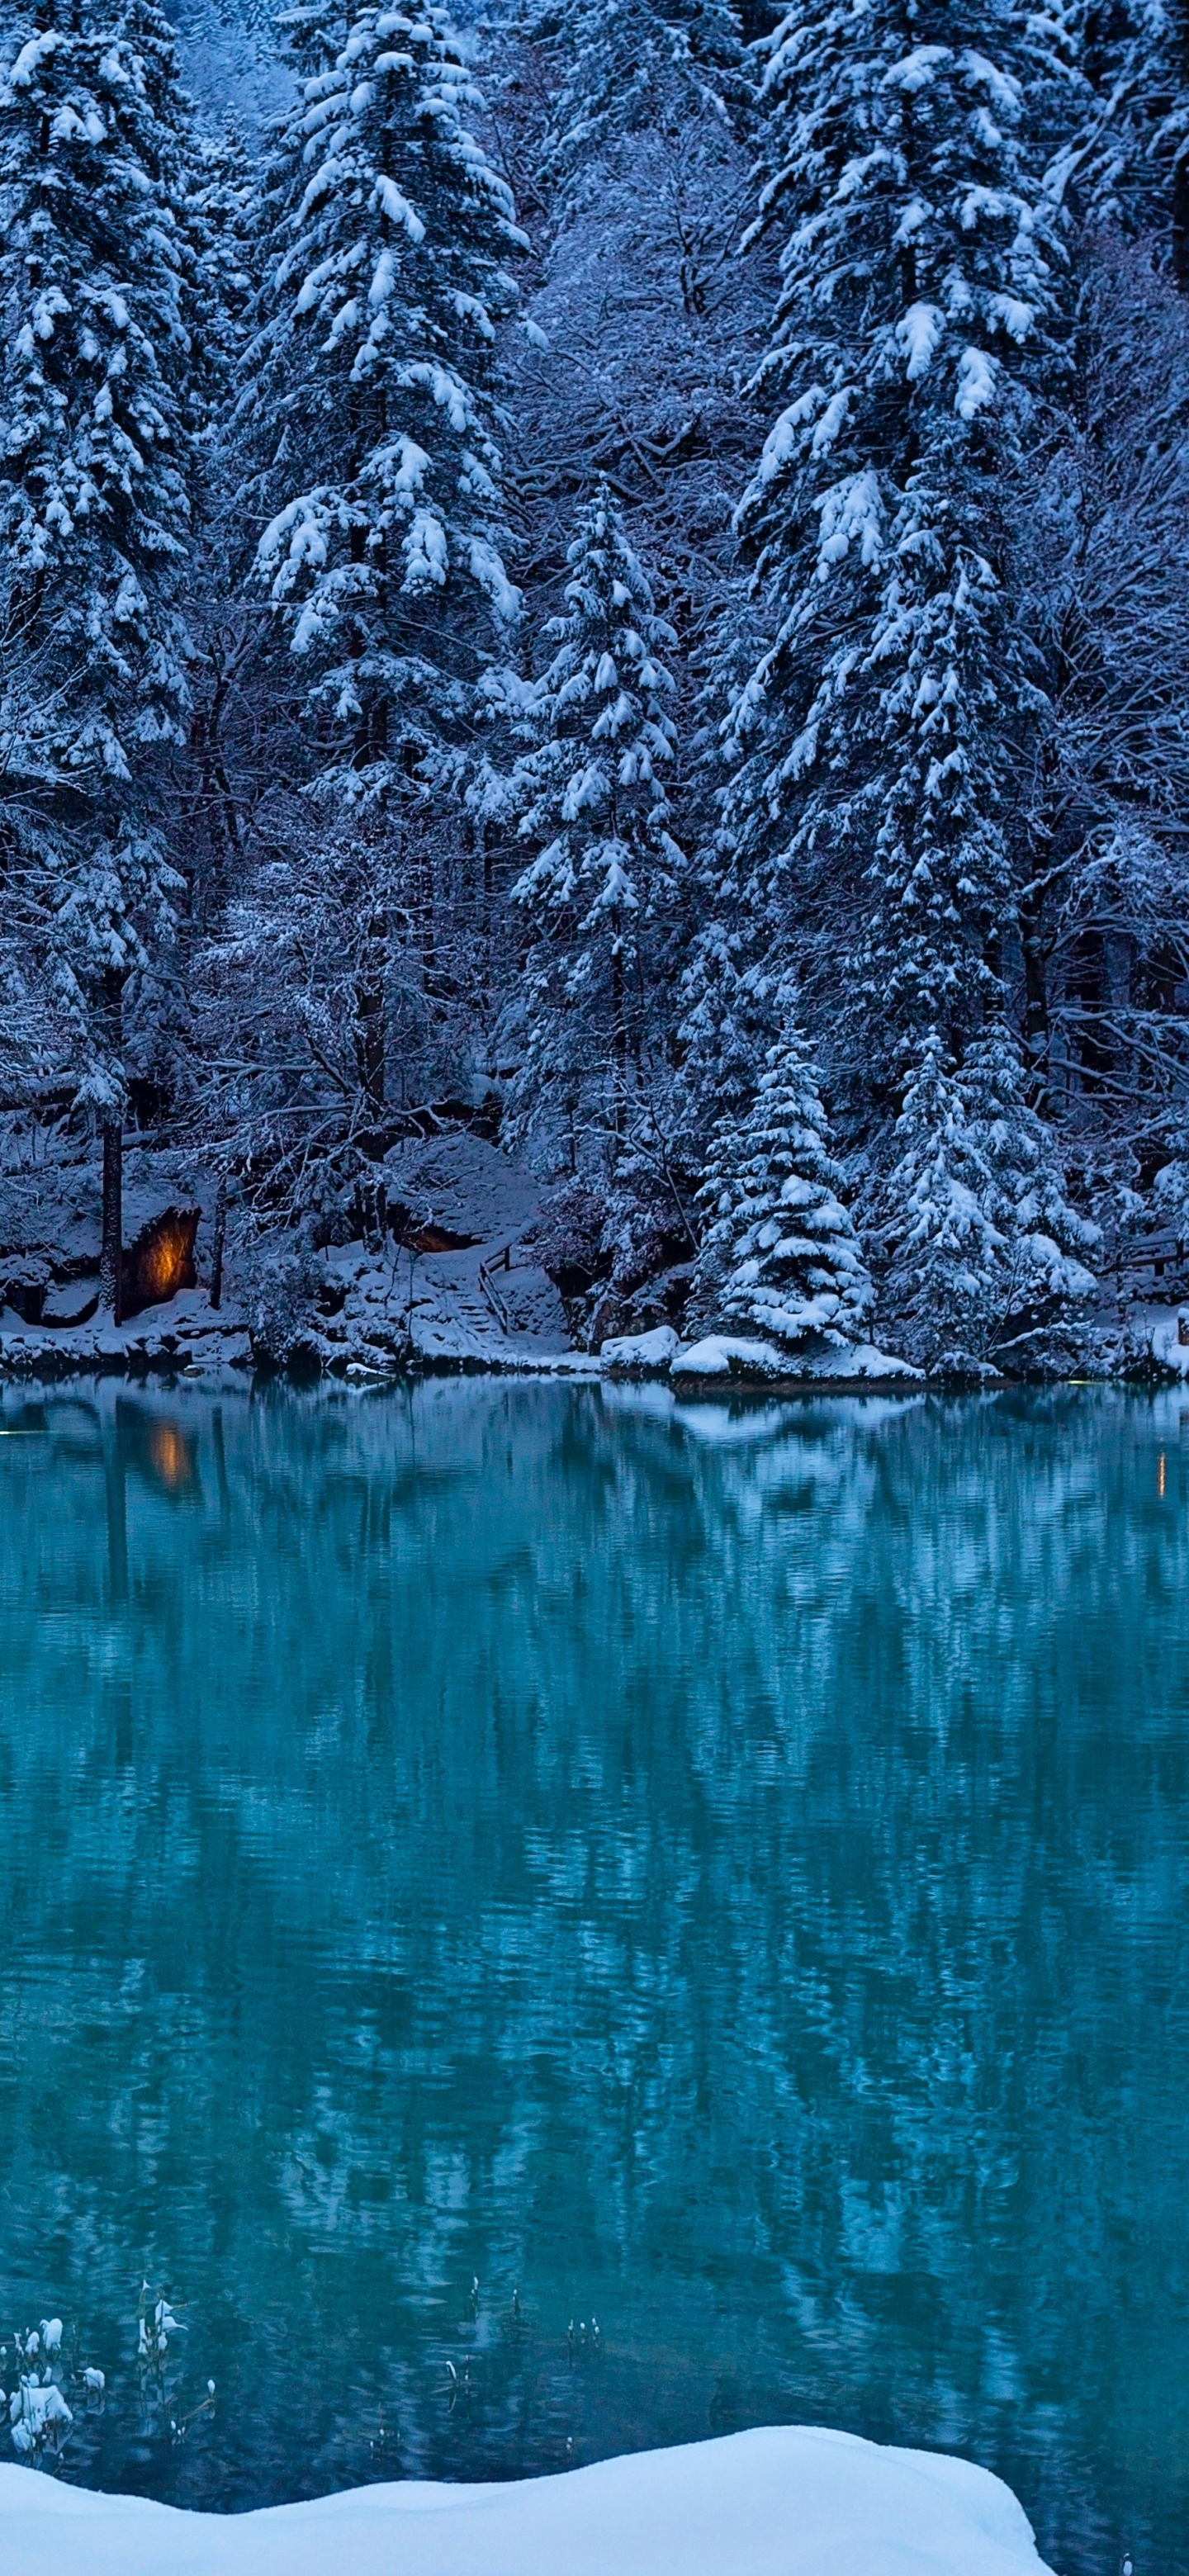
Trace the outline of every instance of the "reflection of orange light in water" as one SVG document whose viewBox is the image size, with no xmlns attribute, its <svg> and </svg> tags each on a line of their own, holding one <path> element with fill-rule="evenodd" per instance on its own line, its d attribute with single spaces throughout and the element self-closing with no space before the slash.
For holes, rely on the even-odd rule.
<svg viewBox="0 0 1189 2576">
<path fill-rule="evenodd" d="M 190 1461 L 186 1443 L 174 1425 L 166 1422 L 155 1422 L 150 1430 L 149 1449 L 152 1466 L 165 1485 L 172 1489 L 188 1483 L 190 1475 Z"/>
<path fill-rule="evenodd" d="M 1160 1498 L 1164 1498 L 1166 1486 L 1166 1459 L 1164 1453 L 1160 1453 L 1158 1464 L 1158 1493 Z"/>
<path fill-rule="evenodd" d="M 159 1234 L 140 1256 L 142 1293 L 164 1300 L 177 1291 L 187 1264 L 188 1246 L 186 1236 L 181 1227 L 170 1227 Z"/>
</svg>

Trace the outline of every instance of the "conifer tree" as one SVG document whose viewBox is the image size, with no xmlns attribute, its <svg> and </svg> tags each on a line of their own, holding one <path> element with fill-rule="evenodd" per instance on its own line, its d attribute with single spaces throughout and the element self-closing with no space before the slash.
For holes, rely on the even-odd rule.
<svg viewBox="0 0 1189 2576">
<path fill-rule="evenodd" d="M 387 1096 L 388 1060 L 400 1016 L 403 940 L 417 911 L 426 977 L 433 978 L 433 896 L 422 867 L 429 797 L 450 792 L 450 770 L 472 727 L 477 679 L 506 641 L 520 601 L 504 567 L 496 372 L 496 336 L 516 297 L 507 262 L 524 247 L 509 192 L 466 123 L 482 104 L 443 9 L 364 7 L 338 30 L 329 11 L 300 9 L 286 23 L 304 79 L 277 132 L 270 179 L 268 255 L 260 333 L 249 350 L 238 427 L 255 465 L 248 496 L 260 527 L 254 570 L 275 610 L 264 698 L 296 700 L 305 807 L 289 811 L 281 832 L 286 854 L 258 869 L 243 917 L 280 959 L 292 960 L 290 889 L 299 884 L 321 925 L 316 950 L 327 960 L 345 899 L 353 956 L 351 1021 L 336 1030 L 330 1055 L 358 1067 L 357 1113 L 371 1117 Z M 320 974 L 315 1015 L 342 1009 L 344 978 Z M 300 954 L 282 1014 L 288 1024 L 307 1007 Z M 329 855 L 321 907 L 316 884 L 319 849 Z"/>
<path fill-rule="evenodd" d="M 872 1302 L 872 1288 L 852 1222 L 842 1199 L 843 1177 L 829 1150 L 827 1121 L 806 1040 L 791 1023 L 768 1055 L 752 1106 L 744 1116 L 719 1121 L 701 1194 L 708 1219 L 693 1307 L 704 1319 L 752 1329 L 786 1346 L 818 1341 L 840 1348 L 857 1337 Z"/>
<path fill-rule="evenodd" d="M 279 136 L 273 178 L 274 243 L 262 333 L 250 356 L 244 415 L 261 457 L 260 510 L 268 516 L 256 558 L 304 678 L 307 710 L 319 736 L 321 788 L 382 795 L 467 726 L 476 678 L 519 603 L 503 566 L 493 349 L 498 325 L 515 298 L 505 261 L 523 247 L 509 192 L 462 120 L 482 104 L 442 10 L 363 8 L 328 63 L 323 20 L 302 12 L 301 47 L 322 66 L 310 72 Z"/>
<path fill-rule="evenodd" d="M 645 1038 L 646 942 L 664 916 L 683 859 L 671 832 L 667 775 L 675 757 L 674 682 L 659 653 L 676 642 L 672 630 L 656 613 L 650 584 L 630 545 L 610 489 L 604 482 L 580 516 L 569 554 L 565 612 L 544 629 L 556 652 L 541 679 L 519 693 L 519 715 L 531 743 L 514 770 L 507 801 L 520 812 L 519 834 L 539 847 L 512 891 L 531 928 L 524 1011 L 528 1043 L 512 1109 L 524 1130 L 550 1118 L 589 1124 L 603 1147 L 622 1143 Z"/>
<path fill-rule="evenodd" d="M 1070 1208 L 1054 1162 L 1051 1139 L 1026 1104 L 1019 1051 L 1012 1033 L 999 1023 L 968 1048 L 961 1070 L 955 1068 L 936 1029 L 928 1032 L 895 1129 L 898 1154 L 873 1211 L 873 1242 L 890 1274 L 899 1340 L 910 1356 L 937 1368 L 1021 1367 L 1044 1359 L 1053 1335 L 1095 1291 L 1083 1258 L 1096 1244 L 1096 1231 Z"/>
<path fill-rule="evenodd" d="M 162 756 L 181 738 L 187 701 L 186 644 L 177 605 L 189 542 L 187 250 L 181 225 L 184 121 L 167 24 L 145 0 L 130 12 L 81 14 L 55 0 L 17 33 L 0 78 L 0 563 L 2 824 L 10 899 L 20 910 L 28 959 L 59 1059 L 100 1121 L 104 1143 L 103 1294 L 119 1310 L 121 1137 L 133 1033 L 128 1018 L 168 940 L 175 880 L 157 821 Z"/>
<path fill-rule="evenodd" d="M 753 91 L 745 66 L 744 37 L 758 30 L 744 24 L 729 0 L 671 0 L 663 7 L 650 0 L 562 0 L 562 5 L 532 8 L 525 17 L 525 33 L 542 46 L 557 68 L 558 81 L 543 142 L 544 174 L 558 192 L 561 209 L 570 211 L 580 202 L 597 166 L 636 130 L 676 129 L 707 113 L 728 128 L 746 129 Z"/>
<path fill-rule="evenodd" d="M 995 516 L 1034 401 L 1060 376 L 1062 248 L 1058 215 L 1028 154 L 1024 76 L 1040 77 L 1039 45 L 1004 0 L 923 0 L 909 12 L 895 0 L 796 0 L 766 45 L 770 144 L 761 222 L 785 227 L 782 300 L 762 379 L 784 398 L 738 520 L 772 619 L 775 638 L 737 697 L 727 736 L 735 773 L 725 801 L 725 833 L 743 852 L 749 904 L 775 944 L 802 962 L 809 1006 L 830 1004 L 839 1059 L 863 1066 L 851 1105 L 915 1099 L 914 1121 L 943 1110 L 924 1052 L 934 1027 L 954 1063 L 1003 1004 L 1003 945 L 1013 934 L 1015 892 L 1005 819 L 1013 762 L 1037 701 L 1035 677 L 1003 579 L 1004 531 Z M 884 1109 L 881 1151 L 892 1150 Z"/>
<path fill-rule="evenodd" d="M 679 989 L 680 1018 L 677 1033 L 681 1056 L 674 1084 L 674 1103 L 679 1131 L 687 1150 L 703 1169 L 711 1130 L 722 1118 L 741 1118 L 754 1098 L 769 1049 L 779 1033 L 781 978 L 749 940 L 747 918 L 721 905 L 721 889 L 715 910 L 697 931 Z M 703 883 L 696 890 L 714 901 L 714 892 Z"/>
<path fill-rule="evenodd" d="M 1086 89 L 1080 112 L 1053 156 L 1062 183 L 1072 187 L 1080 212 L 1092 220 L 1118 222 L 1130 231 L 1151 234 L 1163 245 L 1179 286 L 1189 290 L 1189 13 L 1184 0 L 1109 0 L 1082 4 L 1074 13 L 1077 64 Z"/>
<path fill-rule="evenodd" d="M 191 647 L 185 850 L 190 925 L 201 934 L 227 898 L 244 837 L 242 805 L 251 801 L 232 774 L 236 764 L 228 743 L 241 709 L 236 682 L 254 663 L 252 631 L 259 613 L 243 601 L 244 537 L 239 489 L 243 460 L 228 429 L 239 395 L 245 351 L 253 321 L 253 269 L 257 236 L 256 171 L 241 131 L 230 123 L 218 134 L 197 132 L 183 217 L 194 268 L 194 293 L 199 313 L 190 386 L 190 405 L 196 428 L 195 540 L 185 604 Z"/>
</svg>

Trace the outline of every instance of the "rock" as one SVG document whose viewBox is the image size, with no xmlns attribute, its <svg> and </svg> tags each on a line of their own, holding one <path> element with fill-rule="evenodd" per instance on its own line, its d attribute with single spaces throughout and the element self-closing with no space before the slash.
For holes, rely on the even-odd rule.
<svg viewBox="0 0 1189 2576">
<path fill-rule="evenodd" d="M 667 1375 L 680 1345 L 679 1335 L 671 1326 L 663 1325 L 641 1334 L 617 1337 L 602 1343 L 599 1356 L 603 1366 L 611 1376 L 637 1378 Z"/>
</svg>

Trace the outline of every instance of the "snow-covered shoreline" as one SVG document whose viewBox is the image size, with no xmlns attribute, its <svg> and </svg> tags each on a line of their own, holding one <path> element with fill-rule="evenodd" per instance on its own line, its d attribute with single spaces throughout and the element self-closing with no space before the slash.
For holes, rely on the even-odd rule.
<svg viewBox="0 0 1189 2576">
<path fill-rule="evenodd" d="M 423 1342 L 404 1348 L 366 1313 L 330 1341 L 311 1326 L 287 1367 L 263 1358 L 242 1312 L 211 1313 L 205 1290 L 181 1291 L 170 1303 L 119 1327 L 96 1319 L 69 1331 L 0 1319 L 0 1385 L 114 1377 L 139 1382 L 249 1383 L 260 1373 L 375 1388 L 437 1376 L 472 1375 L 607 1382 L 652 1380 L 686 1396 L 728 1397 L 750 1393 L 796 1397 L 945 1393 L 961 1386 L 1005 1389 L 1016 1382 L 988 1367 L 977 1378 L 927 1372 L 869 1343 L 810 1357 L 739 1337 L 708 1336 L 684 1345 L 668 1327 L 605 1343 L 597 1353 L 557 1344 L 560 1337 L 523 1333 L 482 1335 L 469 1322 L 456 1329 L 447 1313 L 436 1316 Z M 1179 1343 L 1177 1308 L 1152 1305 L 1142 1313 L 1119 1367 L 1093 1372 L 1099 1383 L 1175 1383 L 1189 1377 L 1189 1346 Z M 1049 1383 L 1086 1383 L 1084 1366 L 1069 1380 Z"/>
<path fill-rule="evenodd" d="M 532 1173 L 471 1132 L 461 1129 L 394 1145 L 382 1167 L 386 1197 L 363 1230 L 311 1249 L 290 1278 L 284 1240 L 239 1242 L 232 1228 L 219 1308 L 205 1285 L 189 1286 L 117 1324 L 98 1311 L 97 1176 L 75 1173 L 76 1194 L 52 1187 L 43 1199 L 26 1173 L 26 1199 L 7 1208 L 8 1250 L 0 1242 L 0 1382 L 99 1376 L 220 1379 L 282 1369 L 309 1379 L 377 1385 L 436 1375 L 554 1376 L 661 1381 L 686 1394 L 857 1394 L 1010 1382 L 989 1365 L 924 1371 L 904 1355 L 835 1322 L 766 1332 L 658 1322 L 603 1336 L 596 1350 L 574 1347 L 574 1323 L 547 1265 L 541 1188 Z M 173 1158 L 140 1157 L 125 1192 L 126 1215 L 133 1228 L 183 1204 L 199 1212 L 195 1254 L 200 1279 L 213 1268 L 213 1178 Z M 1189 1346 L 1177 1341 L 1177 1308 L 1152 1303 L 1098 1344 L 1092 1371 L 1174 1379 L 1187 1373 Z"/>
<path fill-rule="evenodd" d="M 320 2576 L 338 2554 L 356 2576 L 610 2576 L 1029 2576 L 1047 2576 L 1024 2511 L 1007 2486 L 984 2469 L 949 2455 L 882 2447 L 839 2431 L 798 2427 L 760 2429 L 687 2446 L 608 2460 L 560 2475 L 494 2485 L 383 2484 L 240 2515 L 195 2514 L 135 2497 L 99 2495 L 24 2468 L 0 2466 L 0 2562 L 7 2576 L 42 2576 L 49 2565 L 75 2576 L 213 2576 Z"/>
</svg>

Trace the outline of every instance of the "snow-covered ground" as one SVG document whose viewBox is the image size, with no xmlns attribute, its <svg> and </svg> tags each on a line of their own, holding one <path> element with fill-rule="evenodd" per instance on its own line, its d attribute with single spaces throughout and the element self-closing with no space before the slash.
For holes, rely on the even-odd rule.
<svg viewBox="0 0 1189 2576">
<path fill-rule="evenodd" d="M 390 1207 L 405 1208 L 415 1227 L 444 1230 L 457 1244 L 440 1250 L 409 1251 L 387 1234 L 380 1249 L 356 1241 L 328 1248 L 320 1259 L 321 1292 L 300 1320 L 306 1352 L 328 1372 L 386 1377 L 409 1364 L 510 1370 L 595 1369 L 598 1363 L 571 1352 L 564 1310 L 556 1287 L 536 1258 L 532 1239 L 541 1215 L 540 1191 L 532 1175 L 465 1130 L 398 1144 L 377 1171 Z M 69 1273 L 74 1284 L 55 1287 L 46 1323 L 27 1323 L 4 1297 L 4 1262 L 0 1259 L 0 1376 L 158 1369 L 209 1373 L 252 1366 L 251 1295 L 230 1252 L 221 1312 L 212 1314 L 205 1285 L 145 1310 L 120 1327 L 93 1312 L 98 1256 L 98 1174 L 87 1171 L 69 1192 L 37 1191 L 37 1175 L 9 1195 L 10 1267 L 23 1275 L 34 1262 L 57 1281 Z M 125 1187 L 125 1238 L 170 1201 L 202 1207 L 196 1255 L 200 1279 L 209 1276 L 214 1177 L 187 1171 L 162 1156 L 160 1173 L 144 1175 L 145 1157 L 130 1157 Z M 60 1318 L 85 1312 L 75 1327 Z"/>
<path fill-rule="evenodd" d="M 1189 1378 L 1189 1343 L 1182 1343 L 1179 1338 L 1181 1309 L 1151 1303 L 1134 1308 L 1135 1328 L 1145 1337 L 1153 1357 L 1161 1368 L 1182 1379 Z"/>
<path fill-rule="evenodd" d="M 887 1354 L 869 1341 L 806 1351 L 787 1350 L 764 1341 L 711 1335 L 676 1351 L 670 1364 L 674 1377 L 710 1381 L 768 1381 L 797 1384 L 862 1383 L 884 1380 L 911 1381 L 923 1379 L 923 1372 L 910 1363 Z"/>
<path fill-rule="evenodd" d="M 375 1168 L 375 1188 L 384 1187 L 388 1225 L 319 1253 L 291 1317 L 300 1366 L 361 1382 L 392 1378 L 408 1369 L 585 1375 L 668 1381 L 692 1395 L 772 1388 L 785 1393 L 887 1391 L 923 1382 L 921 1370 L 870 1342 L 809 1335 L 792 1347 L 753 1336 L 713 1333 L 683 1341 L 671 1324 L 604 1341 L 597 1356 L 574 1350 L 559 1289 L 541 1263 L 542 1193 L 531 1172 L 467 1129 L 401 1140 Z M 100 1193 L 98 1165 L 31 1166 L 0 1181 L 0 1379 L 151 1371 L 222 1378 L 230 1368 L 249 1372 L 262 1352 L 284 1359 L 288 1345 L 261 1326 L 269 1264 L 284 1269 L 285 1240 L 258 1246 L 256 1264 L 230 1221 L 222 1309 L 212 1313 L 205 1283 L 141 1312 L 119 1328 L 97 1311 Z M 124 1195 L 125 1241 L 170 1204 L 200 1209 L 196 1258 L 200 1284 L 210 1279 L 216 1175 L 180 1154 L 135 1148 L 127 1156 Z M 1176 1307 L 1135 1302 L 1128 1315 L 1127 1357 L 1141 1369 L 1189 1379 L 1189 1344 L 1179 1344 Z M 34 1278 L 48 1285 L 42 1321 L 27 1321 L 24 1288 Z"/>
<path fill-rule="evenodd" d="M 678 1380 L 715 1386 L 780 1384 L 787 1387 L 864 1384 L 891 1380 L 903 1383 L 923 1380 L 923 1371 L 867 1342 L 829 1345 L 821 1336 L 801 1350 L 781 1348 L 768 1341 L 713 1334 L 684 1346 L 672 1327 L 662 1326 L 643 1334 L 604 1341 L 600 1361 L 613 1377 L 671 1376 Z"/>
<path fill-rule="evenodd" d="M 500 2485 L 382 2484 L 306 2503 L 233 2516 L 193 2514 L 141 2499 L 95 2495 L 29 2469 L 0 2466 L 0 2563 L 6 2576 L 44 2576 L 48 2567 L 83 2576 L 318 2576 L 337 2565 L 353 2576 L 1028 2576 L 1044 2576 L 1030 2526 L 1010 2489 L 984 2469 L 949 2456 L 883 2447 L 832 2430 L 782 2428 L 751 2431 L 704 2443 L 607 2461 L 566 2474 Z"/>
</svg>

